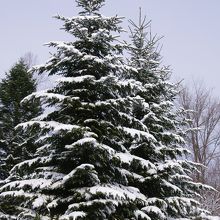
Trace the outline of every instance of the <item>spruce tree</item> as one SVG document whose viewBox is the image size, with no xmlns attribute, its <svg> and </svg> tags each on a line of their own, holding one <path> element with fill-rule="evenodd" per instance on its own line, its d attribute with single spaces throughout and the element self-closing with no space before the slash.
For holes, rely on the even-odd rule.
<svg viewBox="0 0 220 220">
<path fill-rule="evenodd" d="M 24 97 L 30 94 L 36 90 L 36 83 L 32 76 L 32 74 L 28 72 L 28 67 L 24 59 L 22 57 L 9 71 L 4 78 L 0 84 L 0 125 L 1 151 L 2 153 L 0 159 L 0 179 L 4 179 L 8 175 L 8 171 L 15 162 L 13 162 L 12 157 L 21 156 L 21 152 L 17 152 L 17 155 L 12 155 L 13 152 L 15 152 L 16 145 L 16 141 L 18 141 L 19 136 L 19 132 L 14 129 L 19 123 L 27 121 L 34 117 L 39 113 L 40 109 L 37 103 L 32 102 L 27 105 L 21 103 Z M 8 155 L 8 165 L 5 160 Z"/>
<path fill-rule="evenodd" d="M 171 110 L 174 94 L 172 86 L 166 82 L 164 76 L 167 72 L 158 68 L 155 60 L 150 59 L 156 67 L 151 69 L 152 78 L 145 78 L 146 56 L 141 57 L 138 61 L 145 60 L 142 70 L 132 58 L 132 64 L 126 65 L 122 56 L 124 45 L 117 42 L 114 32 L 121 32 L 120 17 L 105 17 L 98 12 L 104 3 L 104 0 L 75 0 L 82 9 L 78 16 L 69 18 L 58 16 L 56 17 L 64 22 L 63 30 L 73 35 L 74 42 L 51 42 L 47 44 L 57 50 L 46 64 L 32 69 L 40 73 L 47 72 L 58 77 L 57 83 L 53 89 L 42 92 L 33 93 L 24 99 L 23 103 L 27 103 L 34 99 L 41 99 L 41 103 L 49 109 L 32 120 L 22 123 L 17 127 L 34 136 L 34 151 L 30 160 L 24 159 L 13 167 L 8 178 L 2 184 L 0 198 L 0 217 L 8 219 L 52 219 L 67 220 L 71 219 L 82 220 L 113 220 L 158 219 L 179 218 L 183 217 L 190 218 L 198 214 L 197 202 L 192 199 L 193 191 L 197 186 L 192 183 L 187 175 L 189 164 L 185 161 L 177 160 L 177 156 L 184 151 L 180 145 L 183 140 L 177 125 L 177 120 Z M 135 46 L 131 52 L 135 54 Z"/>
<path fill-rule="evenodd" d="M 36 98 L 41 98 L 42 103 L 51 108 L 49 112 L 19 126 L 28 132 L 35 131 L 38 138 L 35 143 L 38 147 L 32 159 L 23 161 L 15 166 L 10 172 L 10 176 L 3 184 L 1 188 L 1 211 L 8 214 L 12 218 L 30 219 L 36 216 L 64 219 L 127 219 L 133 219 L 139 206 L 142 206 L 145 196 L 136 189 L 128 185 L 127 175 L 134 175 L 122 167 L 137 161 L 143 166 L 152 167 L 149 163 L 132 157 L 127 149 L 133 137 L 147 140 L 152 138 L 148 134 L 147 128 L 142 128 L 142 124 L 129 115 L 136 97 L 131 97 L 132 83 L 121 77 L 131 69 L 124 64 L 121 57 L 122 45 L 116 42 L 113 33 L 123 31 L 118 25 L 122 20 L 118 17 L 104 17 L 98 12 L 105 0 L 78 0 L 77 4 L 83 8 L 78 17 L 67 18 L 60 16 L 56 17 L 64 22 L 64 29 L 75 37 L 75 42 L 50 42 L 49 46 L 55 47 L 57 51 L 45 65 L 34 68 L 38 72 L 47 72 L 51 75 L 59 75 L 58 84 L 51 90 L 34 94 L 24 99 L 24 103 Z"/>
<path fill-rule="evenodd" d="M 131 66 L 137 70 L 131 77 L 140 83 L 140 90 L 137 95 L 141 96 L 139 105 L 135 106 L 134 111 L 134 116 L 149 128 L 149 133 L 157 140 L 153 143 L 145 143 L 134 145 L 131 149 L 131 154 L 138 156 L 153 163 L 156 167 L 156 172 L 140 183 L 136 183 L 141 190 L 141 192 L 149 197 L 148 200 L 151 208 L 147 208 L 149 212 L 148 215 L 153 219 L 163 219 L 162 217 L 164 214 L 164 219 L 169 218 L 177 219 L 182 218 L 191 219 L 199 216 L 207 211 L 201 209 L 197 200 L 201 198 L 199 193 L 203 190 L 211 190 L 211 187 L 192 182 L 192 172 L 195 172 L 196 168 L 195 164 L 184 159 L 186 155 L 190 153 L 184 147 L 184 143 L 185 133 L 182 127 L 188 123 L 184 118 L 185 113 L 183 109 L 179 109 L 174 106 L 174 102 L 178 92 L 177 86 L 169 82 L 171 72 L 168 67 L 161 66 L 162 59 L 159 50 L 159 38 L 151 33 L 151 22 L 147 22 L 146 17 L 142 19 L 140 10 L 139 24 L 137 24 L 130 19 L 130 31 L 132 44 L 127 47 L 130 54 L 129 62 Z M 148 108 L 143 107 L 148 104 Z"/>
</svg>

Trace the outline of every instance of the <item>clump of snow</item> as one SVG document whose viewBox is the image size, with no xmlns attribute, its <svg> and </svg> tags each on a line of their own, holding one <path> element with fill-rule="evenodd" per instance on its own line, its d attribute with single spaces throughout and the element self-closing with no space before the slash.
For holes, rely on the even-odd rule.
<svg viewBox="0 0 220 220">
<path fill-rule="evenodd" d="M 18 189 L 22 189 L 28 186 L 30 186 L 33 190 L 36 189 L 43 189 L 50 186 L 52 180 L 41 179 L 39 178 L 40 179 L 35 180 L 37 179 L 20 180 L 19 182 L 19 180 L 7 183 L 8 184 L 3 185 L 0 189 L 1 191 L 4 190 L 8 189 L 9 190 Z"/>
<path fill-rule="evenodd" d="M 141 138 L 142 137 L 143 137 L 149 140 L 150 141 L 156 141 L 156 140 L 153 135 L 152 135 L 149 133 L 145 131 L 141 131 L 133 128 L 123 127 L 121 127 L 121 129 L 131 136 L 133 138 L 136 140 L 140 140 Z"/>
<path fill-rule="evenodd" d="M 46 200 L 45 196 L 41 195 L 40 197 L 36 198 L 32 204 L 33 209 L 43 206 L 46 202 Z"/>
<path fill-rule="evenodd" d="M 156 171 L 156 166 L 148 160 L 146 160 L 140 157 L 136 156 L 133 155 L 128 152 L 124 152 L 126 153 L 116 153 L 115 156 L 119 158 L 120 158 L 120 160 L 124 163 L 130 164 L 133 160 L 135 160 L 139 161 L 142 165 L 144 167 L 148 169 L 154 169 L 150 171 L 153 172 L 153 170 Z"/>
<path fill-rule="evenodd" d="M 81 206 L 90 206 L 94 204 L 95 203 L 101 203 L 105 204 L 110 202 L 116 206 L 118 206 L 119 202 L 117 200 L 109 199 L 95 199 L 90 201 L 84 202 L 76 203 L 69 205 L 68 209 L 70 210 L 72 209 L 79 208 Z"/>
<path fill-rule="evenodd" d="M 151 220 L 151 219 L 147 214 L 140 210 L 136 210 L 134 214 L 135 214 L 136 219 L 142 218 L 141 219 Z"/>
<path fill-rule="evenodd" d="M 162 220 L 162 219 L 166 219 L 166 216 L 164 214 L 158 207 L 154 206 L 148 206 L 141 209 L 147 213 L 153 213 L 157 215 Z"/>
<path fill-rule="evenodd" d="M 14 216 L 10 215 L 10 216 L 5 214 L 5 213 L 0 212 L 0 219 L 5 220 L 10 220 L 8 219 L 13 220 L 17 220 L 17 216 Z"/>
<path fill-rule="evenodd" d="M 11 191 L 13 190 L 9 191 L 3 192 L 0 194 L 0 198 L 2 199 L 6 199 L 8 196 L 15 197 L 21 197 L 32 198 L 37 195 L 34 193 L 27 193 L 23 191 L 25 190 L 21 190 Z M 0 190 L 2 190 L 1 188 Z"/>
<path fill-rule="evenodd" d="M 87 169 L 91 170 L 91 171 L 95 169 L 94 165 L 90 164 L 82 164 L 80 165 L 74 169 L 68 174 L 66 175 L 61 179 L 54 183 L 51 187 L 51 188 L 56 189 L 63 186 L 67 182 L 73 178 L 77 171 L 85 169 Z M 97 183 L 100 183 L 100 181 L 95 171 L 94 171 L 90 173 L 92 174 Z"/>
<path fill-rule="evenodd" d="M 90 137 L 87 137 L 83 138 L 77 141 L 70 145 L 66 145 L 65 148 L 68 149 L 74 148 L 75 145 L 82 145 L 86 143 L 98 144 L 97 143 L 97 142 L 95 138 Z"/>
<path fill-rule="evenodd" d="M 84 212 L 79 211 L 75 211 L 67 214 L 62 215 L 59 219 L 62 220 L 68 220 L 70 219 L 75 220 L 79 218 L 77 217 L 85 217 L 86 215 L 86 213 Z"/>
<path fill-rule="evenodd" d="M 39 92 L 35 92 L 25 97 L 21 102 L 25 102 L 29 101 L 34 98 L 40 98 L 45 97 L 49 99 L 55 99 L 61 101 L 65 99 L 66 98 L 67 98 L 69 97 L 64 95 L 53 93 L 52 93 L 45 91 L 37 91 Z"/>
<path fill-rule="evenodd" d="M 86 80 L 93 80 L 96 78 L 92 75 L 83 75 L 85 76 L 70 77 L 62 77 L 56 80 L 56 82 L 66 82 L 73 83 L 71 82 L 80 83 Z"/>
<path fill-rule="evenodd" d="M 201 213 L 201 217 L 205 219 L 206 220 L 220 220 L 220 217 L 218 216 L 210 216 L 203 213 L 202 215 Z"/>
<path fill-rule="evenodd" d="M 123 201 L 129 200 L 133 201 L 137 199 L 139 199 L 143 201 L 146 201 L 146 197 L 138 189 L 134 187 L 125 186 L 121 185 L 117 185 L 103 184 L 104 185 L 99 185 L 88 188 L 89 187 L 82 188 L 77 190 L 78 192 L 86 195 L 88 201 L 90 199 L 91 195 L 94 195 L 98 193 L 102 193 L 108 197 L 113 199 L 116 200 L 125 200 Z"/>
<path fill-rule="evenodd" d="M 68 124 L 65 124 L 54 121 L 27 121 L 29 122 L 21 123 L 18 125 L 17 125 L 15 129 L 22 127 L 24 129 L 25 129 L 30 126 L 37 125 L 41 128 L 44 129 L 51 129 L 56 132 L 60 131 L 61 130 L 66 130 L 79 129 L 80 127 L 80 126 Z"/>
</svg>

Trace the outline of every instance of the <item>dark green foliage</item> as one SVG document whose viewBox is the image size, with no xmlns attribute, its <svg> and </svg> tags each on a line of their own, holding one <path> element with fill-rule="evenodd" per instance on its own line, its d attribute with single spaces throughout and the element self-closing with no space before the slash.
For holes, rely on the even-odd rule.
<svg viewBox="0 0 220 220">
<path fill-rule="evenodd" d="M 28 148 L 23 147 L 19 149 L 16 149 L 16 144 L 18 140 L 24 138 L 21 134 L 21 132 L 16 131 L 15 128 L 19 123 L 27 121 L 35 117 L 40 111 L 39 102 L 33 100 L 31 103 L 26 104 L 22 104 L 21 101 L 27 96 L 36 90 L 36 83 L 31 73 L 28 72 L 28 67 L 23 59 L 20 59 L 9 71 L 4 78 L 0 84 L 0 128 L 1 148 L 5 152 L 3 157 L 1 157 L 1 170 L 2 175 L 1 179 L 4 179 L 8 174 L 8 172 L 13 165 L 19 161 L 13 160 L 17 157 L 19 157 L 27 151 L 31 152 L 33 150 L 29 144 Z M 7 165 L 2 159 L 6 158 L 8 155 L 7 161 Z"/>
<path fill-rule="evenodd" d="M 38 113 L 38 108 L 34 106 L 30 105 L 21 105 L 22 99 L 36 90 L 36 83 L 32 76 L 32 74 L 28 72 L 28 68 L 24 60 L 21 59 L 19 62 L 14 65 L 8 73 L 7 72 L 5 77 L 0 84 L 0 92 L 1 114 L 1 121 L 2 125 L 1 127 L 1 131 L 4 137 L 11 137 L 13 134 L 14 127 L 20 123 L 29 120 Z"/>
</svg>

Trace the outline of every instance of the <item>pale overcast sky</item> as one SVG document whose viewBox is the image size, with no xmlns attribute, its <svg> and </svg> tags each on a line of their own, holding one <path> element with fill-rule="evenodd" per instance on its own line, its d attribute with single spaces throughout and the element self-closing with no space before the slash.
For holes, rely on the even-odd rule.
<svg viewBox="0 0 220 220">
<path fill-rule="evenodd" d="M 139 7 L 142 7 L 142 11 L 152 23 L 152 32 L 165 37 L 160 41 L 163 45 L 162 56 L 163 54 L 165 64 L 169 64 L 173 70 L 173 74 L 174 78 L 180 79 L 184 78 L 188 81 L 194 79 L 204 80 L 208 87 L 215 87 L 215 93 L 220 96 L 220 31 L 220 0 L 115 0 L 106 0 L 106 4 L 103 10 L 103 14 L 108 15 L 113 15 L 117 14 L 125 17 L 124 27 L 126 28 L 128 19 L 137 20 L 138 16 Z M 63 40 L 67 39 L 67 34 L 59 29 L 62 23 L 51 17 L 59 13 L 60 15 L 73 16 L 77 15 L 77 11 L 74 0 L 22 0 L 18 1 L 12 0 L 1 0 L 0 15 L 0 25 L 1 29 L 0 42 L 0 76 L 3 76 L 6 71 L 24 54 L 29 51 L 38 56 L 39 63 L 44 62 L 49 56 L 49 48 L 42 45 L 52 40 Z"/>
</svg>

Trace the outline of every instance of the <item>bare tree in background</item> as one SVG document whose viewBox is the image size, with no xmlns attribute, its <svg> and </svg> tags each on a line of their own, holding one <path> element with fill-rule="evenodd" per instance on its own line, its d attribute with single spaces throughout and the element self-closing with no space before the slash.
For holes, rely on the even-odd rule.
<svg viewBox="0 0 220 220">
<path fill-rule="evenodd" d="M 193 87 L 185 87 L 181 90 L 179 98 L 179 102 L 180 106 L 187 110 L 187 118 L 189 121 L 189 125 L 190 127 L 187 138 L 187 144 L 189 148 L 192 153 L 192 159 L 194 162 L 202 164 L 204 166 L 199 167 L 200 172 L 195 173 L 194 179 L 196 181 L 211 185 L 218 190 L 220 190 L 220 101 L 212 95 L 212 91 L 207 89 L 202 83 L 194 83 Z M 204 207 L 208 208 L 212 213 L 219 215 L 220 213 L 220 194 L 217 192 L 205 192 L 203 196 L 205 198 L 202 202 Z"/>
<path fill-rule="evenodd" d="M 37 85 L 37 90 L 42 90 L 50 88 L 55 82 L 54 83 L 55 79 L 53 77 L 46 75 L 48 74 L 43 74 L 39 75 L 35 73 L 33 77 L 35 78 Z M 36 55 L 35 55 L 31 52 L 27 52 L 23 57 L 23 58 L 29 69 L 38 64 L 38 59 Z"/>
<path fill-rule="evenodd" d="M 23 57 L 23 58 L 25 62 L 28 67 L 29 68 L 30 68 L 35 65 L 37 64 L 37 60 L 38 60 L 37 56 L 35 55 L 31 52 L 27 52 Z"/>
<path fill-rule="evenodd" d="M 187 113 L 187 117 L 190 121 L 190 126 L 191 130 L 188 134 L 187 143 L 190 148 L 192 152 L 193 161 L 201 164 L 205 166 L 201 168 L 201 172 L 196 175 L 195 179 L 200 182 L 209 183 L 210 179 L 208 175 L 213 169 L 216 165 L 217 160 L 220 158 L 220 101 L 213 97 L 211 90 L 207 90 L 202 83 L 196 84 L 195 83 L 192 89 L 186 87 L 181 90 L 180 97 L 180 104 L 184 109 L 189 110 Z"/>
</svg>

